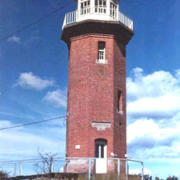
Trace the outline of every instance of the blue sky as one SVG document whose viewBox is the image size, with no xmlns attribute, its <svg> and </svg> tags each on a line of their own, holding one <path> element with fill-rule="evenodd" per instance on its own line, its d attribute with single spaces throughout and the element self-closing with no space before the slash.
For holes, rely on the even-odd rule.
<svg viewBox="0 0 180 180">
<path fill-rule="evenodd" d="M 180 166 L 180 93 L 180 23 L 179 19 L 180 15 L 180 2 L 177 0 L 150 0 L 146 1 L 142 0 L 121 0 L 119 9 L 134 20 L 134 28 L 135 34 L 131 41 L 127 47 L 127 110 L 128 114 L 127 118 L 128 124 L 128 155 L 135 159 L 144 160 L 146 169 L 154 175 L 156 174 L 162 177 L 169 175 L 176 175 L 180 176 L 178 167 Z M 27 29 L 15 34 L 0 42 L 0 128 L 65 115 L 66 110 L 67 68 L 68 62 L 68 51 L 65 43 L 60 40 L 62 25 L 65 13 L 75 10 L 75 2 L 66 7 Z M 37 157 L 38 151 L 45 152 L 59 152 L 59 156 L 64 156 L 65 148 L 65 127 L 62 120 L 56 120 L 51 122 L 17 129 L 0 131 L 0 160 L 30 158 Z M 0 0 L 0 39 L 50 13 L 69 1 L 56 0 L 52 1 L 48 0 Z"/>
</svg>

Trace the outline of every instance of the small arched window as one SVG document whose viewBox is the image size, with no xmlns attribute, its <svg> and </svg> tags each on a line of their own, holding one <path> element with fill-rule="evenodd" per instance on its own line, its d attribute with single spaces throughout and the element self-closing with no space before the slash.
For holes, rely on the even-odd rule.
<svg viewBox="0 0 180 180">
<path fill-rule="evenodd" d="M 98 57 L 97 62 L 101 63 L 105 63 L 106 61 L 106 46 L 105 42 L 101 41 L 99 41 L 98 44 Z"/>
<path fill-rule="evenodd" d="M 122 95 L 122 91 L 118 90 L 118 94 L 117 95 L 118 97 L 117 102 L 118 100 L 117 105 L 117 110 L 119 113 L 123 113 L 123 102 Z"/>
</svg>

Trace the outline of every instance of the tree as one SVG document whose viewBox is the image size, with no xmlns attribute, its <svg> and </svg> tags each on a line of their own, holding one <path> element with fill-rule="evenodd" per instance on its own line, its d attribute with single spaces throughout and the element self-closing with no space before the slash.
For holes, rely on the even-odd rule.
<svg viewBox="0 0 180 180">
<path fill-rule="evenodd" d="M 144 180 L 152 180 L 152 176 L 148 175 L 144 175 Z"/>
<path fill-rule="evenodd" d="M 155 177 L 155 180 L 160 180 L 160 178 L 159 177 Z"/>
<path fill-rule="evenodd" d="M 173 177 L 169 176 L 166 180 L 177 180 L 179 179 L 175 176 L 171 176 Z"/>
<path fill-rule="evenodd" d="M 39 153 L 40 159 L 40 161 L 35 164 L 36 169 L 37 173 L 39 171 L 44 174 L 51 174 L 53 172 L 53 168 L 54 160 L 57 155 L 57 152 L 56 154 L 48 153 L 44 153 L 46 154 Z"/>
</svg>

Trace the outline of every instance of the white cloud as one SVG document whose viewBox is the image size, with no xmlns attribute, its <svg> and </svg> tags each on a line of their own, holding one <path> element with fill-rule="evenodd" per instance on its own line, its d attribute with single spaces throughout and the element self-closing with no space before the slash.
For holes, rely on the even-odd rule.
<svg viewBox="0 0 180 180">
<path fill-rule="evenodd" d="M 11 124 L 10 122 L 5 120 L 1 120 L 0 123 L 0 128 L 8 127 L 12 125 Z"/>
<path fill-rule="evenodd" d="M 65 88 L 64 90 L 58 89 L 54 91 L 49 91 L 45 96 L 43 99 L 45 101 L 52 104 L 53 106 L 59 108 L 61 107 L 66 108 L 67 104 L 67 89 Z"/>
<path fill-rule="evenodd" d="M 23 45 L 27 46 L 32 44 L 33 43 L 39 41 L 37 40 L 42 40 L 42 39 L 38 30 L 34 30 L 36 31 L 32 31 L 28 37 L 26 37 L 23 41 Z"/>
<path fill-rule="evenodd" d="M 166 117 L 173 117 L 176 113 L 180 111 L 180 74 L 180 70 L 177 70 L 174 76 L 168 72 L 164 71 L 158 71 L 148 75 L 143 75 L 143 70 L 139 68 L 135 68 L 133 71 L 132 77 L 128 77 L 127 80 L 127 95 L 128 99 L 127 104 L 127 111 L 129 116 L 138 117 L 155 117 L 159 118 Z"/>
<path fill-rule="evenodd" d="M 18 80 L 17 81 L 15 85 L 20 86 L 25 89 L 29 89 L 38 90 L 38 91 L 42 90 L 46 88 L 54 85 L 54 81 L 53 80 L 49 80 L 43 79 L 39 77 L 34 75 L 32 72 L 27 72 L 29 73 L 21 73 Z"/>
<path fill-rule="evenodd" d="M 179 146 L 180 138 L 180 96 L 180 70 L 175 71 L 174 76 L 172 73 L 164 71 L 157 71 L 153 73 L 147 75 L 143 74 L 143 70 L 140 68 L 135 68 L 132 73 L 132 77 L 127 77 L 127 108 L 128 120 L 129 124 L 127 130 L 128 154 L 134 158 L 141 159 L 155 159 L 160 157 L 162 158 L 169 159 L 178 158 L 180 155 L 180 144 Z"/>
<path fill-rule="evenodd" d="M 174 87 L 178 87 L 178 85 L 180 82 L 179 74 L 180 72 L 179 70 L 177 71 L 176 72 L 175 76 L 174 76 L 168 72 L 164 71 L 157 71 L 151 74 L 147 75 L 143 75 L 143 70 L 140 68 L 134 68 L 132 72 L 132 77 L 128 77 L 127 80 L 127 85 L 128 97 L 129 95 L 128 100 L 132 100 L 141 98 L 150 97 L 156 97 L 164 95 L 170 92 L 175 90 L 171 88 Z"/>
<path fill-rule="evenodd" d="M 141 119 L 142 120 L 137 120 L 129 125 L 127 130 L 128 134 L 128 138 L 127 141 L 129 145 L 133 147 L 138 146 L 142 148 L 151 148 L 159 146 L 167 146 L 167 147 L 171 146 L 174 142 L 175 141 L 180 140 L 180 134 L 179 130 L 180 126 L 180 122 L 174 122 L 174 125 L 170 127 L 169 126 L 163 127 L 161 127 L 161 123 L 165 123 L 164 122 L 160 122 L 159 124 L 154 122 L 153 120 Z M 173 125 L 173 120 L 172 123 Z"/>
<path fill-rule="evenodd" d="M 12 42 L 27 46 L 28 45 L 36 41 L 41 39 L 39 33 L 39 31 L 35 30 L 37 31 L 33 31 L 28 35 L 29 36 L 23 39 L 15 35 L 12 36 L 7 39 L 8 42 Z"/>
<path fill-rule="evenodd" d="M 21 43 L 21 41 L 20 37 L 18 37 L 14 35 L 14 36 L 9 37 L 7 40 L 9 42 Z"/>
<path fill-rule="evenodd" d="M 179 132 L 180 126 L 180 122 L 177 122 L 170 126 L 162 127 L 161 128 L 161 123 L 157 123 L 152 120 L 142 119 L 136 121 L 128 126 L 128 137 L 127 135 L 128 151 L 129 155 L 134 159 L 138 159 L 142 161 L 147 161 L 148 159 L 152 161 L 161 158 L 161 160 L 165 159 L 170 162 L 174 160 L 175 159 L 180 157 L 180 130 Z"/>
<path fill-rule="evenodd" d="M 43 128 L 42 129 L 42 125 L 23 127 L 13 129 L 5 130 L 1 130 L 0 133 L 0 159 L 11 159 L 9 160 L 18 159 L 16 160 L 23 158 L 27 159 L 32 157 L 36 157 L 38 154 L 38 149 L 42 150 L 45 152 L 59 153 L 64 154 L 65 148 L 65 133 L 66 129 L 62 125 L 62 121 L 57 121 L 60 123 L 56 123 L 56 125 L 48 123 L 47 124 L 43 124 Z M 16 125 L 18 125 L 11 122 L 12 121 L 7 121 L 3 120 L 4 121 L 0 121 L 0 127 L 7 127 Z M 11 157 L 12 159 L 9 158 Z"/>
</svg>

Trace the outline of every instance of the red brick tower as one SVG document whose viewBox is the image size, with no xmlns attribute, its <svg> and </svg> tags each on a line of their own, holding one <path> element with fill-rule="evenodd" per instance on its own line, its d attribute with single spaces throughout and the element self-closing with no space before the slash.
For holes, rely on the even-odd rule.
<svg viewBox="0 0 180 180">
<path fill-rule="evenodd" d="M 67 43 L 69 50 L 69 71 L 68 86 L 67 129 L 66 152 L 66 157 L 84 157 L 111 158 L 115 157 L 124 158 L 126 153 L 126 46 L 132 37 L 133 35 L 133 22 L 119 11 L 119 0 L 76 0 L 77 4 L 77 10 L 73 12 L 66 14 L 63 26 L 63 31 L 61 39 Z"/>
</svg>

